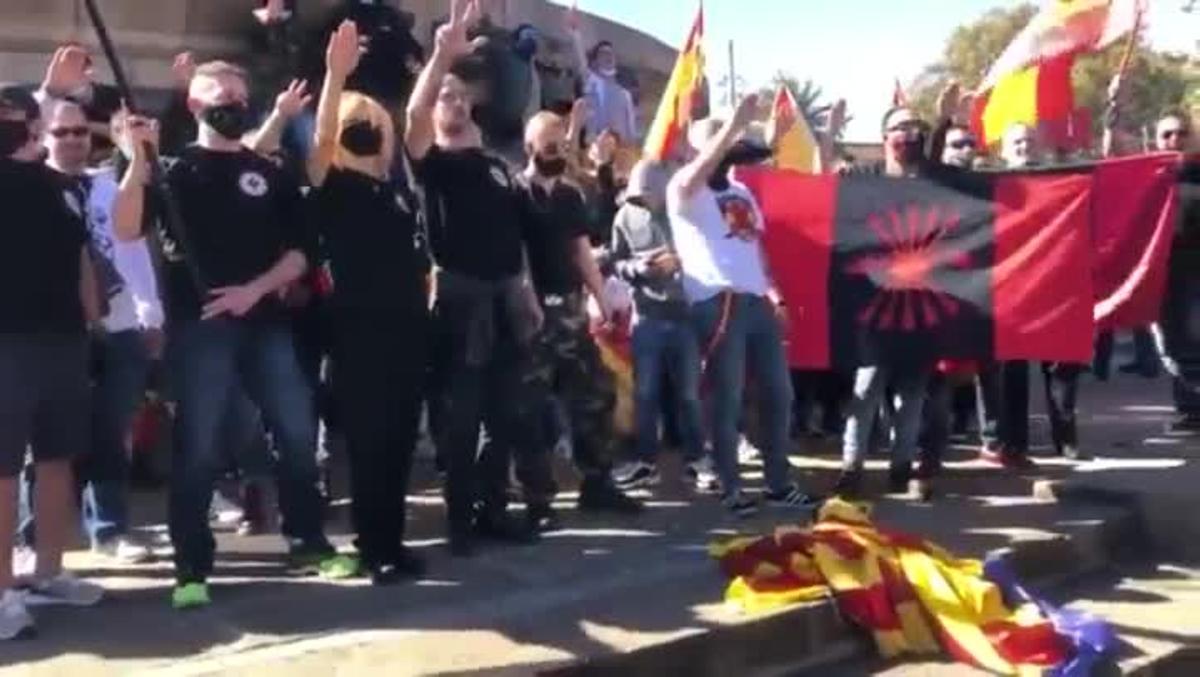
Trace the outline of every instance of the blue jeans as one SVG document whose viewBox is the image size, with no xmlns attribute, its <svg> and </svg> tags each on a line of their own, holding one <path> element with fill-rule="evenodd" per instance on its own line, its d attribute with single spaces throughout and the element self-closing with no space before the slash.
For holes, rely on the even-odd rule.
<svg viewBox="0 0 1200 677">
<path fill-rule="evenodd" d="M 843 467 L 848 470 L 862 468 L 870 446 L 872 431 L 889 388 L 893 389 L 898 401 L 893 421 L 895 436 L 892 453 L 892 464 L 911 463 L 915 456 L 921 422 L 926 386 L 931 371 L 916 368 L 900 370 L 882 366 L 859 367 L 855 376 L 853 400 L 850 405 L 843 445 Z"/>
<path fill-rule="evenodd" d="M 79 481 L 85 483 L 82 498 L 82 515 L 85 529 L 93 545 L 125 534 L 128 529 L 128 483 L 129 461 L 126 443 L 132 420 L 143 397 L 152 362 L 142 334 L 136 330 L 107 334 L 97 342 L 101 360 L 101 372 L 94 389 L 93 447 L 89 455 L 80 460 Z"/>
<path fill-rule="evenodd" d="M 101 367 L 93 387 L 92 428 L 91 446 L 76 461 L 76 476 L 81 489 L 81 515 L 83 528 L 93 546 L 125 534 L 128 530 L 129 466 L 127 436 L 135 414 L 144 393 L 151 366 L 150 354 L 140 332 L 132 330 L 103 335 L 95 341 L 93 348 Z M 32 546 L 36 540 L 34 514 L 31 503 L 34 478 L 28 467 L 23 474 L 20 493 L 19 530 L 22 543 Z"/>
<path fill-rule="evenodd" d="M 653 464 L 659 447 L 659 416 L 661 409 L 661 390 L 665 368 L 679 411 L 678 418 L 685 459 L 690 462 L 699 460 L 704 456 L 699 388 L 700 363 L 699 348 L 694 330 L 686 321 L 654 318 L 641 318 L 633 330 L 632 339 L 635 385 L 635 410 L 637 433 L 637 455 L 640 460 Z"/>
<path fill-rule="evenodd" d="M 171 474 L 168 519 L 175 556 L 176 576 L 180 583 L 204 581 L 213 569 L 215 544 L 207 518 L 215 480 L 225 468 L 226 457 L 217 443 L 222 421 L 230 412 L 230 401 L 239 385 L 261 412 L 279 455 L 278 474 L 280 507 L 283 518 L 282 531 L 294 547 L 309 552 L 333 552 L 324 535 L 316 458 L 316 421 L 311 391 L 297 360 L 294 341 L 288 324 L 225 318 L 185 322 L 170 328 L 167 357 L 178 408 L 174 427 L 175 443 Z"/>
<path fill-rule="evenodd" d="M 746 294 L 733 294 L 729 304 L 729 314 L 724 333 L 712 348 L 706 368 L 708 400 L 714 459 L 724 493 L 739 491 L 741 484 L 737 453 L 739 433 L 738 426 L 746 377 L 758 388 L 766 445 L 762 450 L 767 487 L 773 493 L 786 491 L 792 484 L 787 456 L 793 395 L 779 322 L 768 299 Z M 691 315 L 700 345 L 709 344 L 719 330 L 726 296 L 719 296 L 691 305 Z"/>
</svg>

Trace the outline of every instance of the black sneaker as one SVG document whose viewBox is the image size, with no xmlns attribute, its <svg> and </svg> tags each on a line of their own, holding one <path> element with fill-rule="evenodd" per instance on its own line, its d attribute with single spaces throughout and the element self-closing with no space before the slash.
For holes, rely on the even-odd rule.
<svg viewBox="0 0 1200 677">
<path fill-rule="evenodd" d="M 759 512 L 758 504 L 740 491 L 721 496 L 721 504 L 735 516 L 741 518 L 747 518 L 752 517 Z"/>
<path fill-rule="evenodd" d="M 526 520 L 530 529 L 538 533 L 546 533 L 560 530 L 562 528 L 560 519 L 556 511 L 548 504 L 539 504 L 535 503 L 528 506 L 526 510 Z"/>
<path fill-rule="evenodd" d="M 863 473 L 863 469 L 844 469 L 841 473 L 833 488 L 832 493 L 837 496 L 844 499 L 857 499 L 862 497 Z"/>
<path fill-rule="evenodd" d="M 612 474 L 613 482 L 619 489 L 626 490 L 657 486 L 661 483 L 661 477 L 655 465 L 641 461 L 634 461 L 614 469 Z"/>
<path fill-rule="evenodd" d="M 1192 434 L 1200 432 L 1200 415 L 1187 414 L 1178 416 L 1167 425 L 1167 432 L 1179 434 Z"/>
<path fill-rule="evenodd" d="M 642 503 L 626 495 L 614 485 L 604 477 L 599 478 L 586 478 L 581 487 L 578 502 L 579 509 L 583 511 L 616 513 L 628 515 L 641 513 L 644 509 Z"/>
<path fill-rule="evenodd" d="M 369 563 L 364 565 L 371 578 L 374 585 L 384 586 L 393 585 L 408 580 L 420 579 L 425 575 L 427 568 L 424 559 L 408 548 L 403 548 L 398 554 L 387 561 Z"/>
<path fill-rule="evenodd" d="M 475 554 L 475 540 L 473 536 L 464 533 L 462 534 L 450 534 L 448 541 L 448 545 L 451 556 L 457 558 L 472 558 Z"/>
<path fill-rule="evenodd" d="M 911 463 L 901 463 L 891 465 L 889 472 L 888 488 L 890 493 L 895 494 L 902 494 L 908 492 L 909 488 L 909 483 L 913 476 L 912 466 Z"/>
<path fill-rule="evenodd" d="M 813 508 L 819 504 L 819 500 L 800 491 L 799 488 L 794 485 L 779 492 L 768 492 L 764 495 L 766 504 L 772 508 L 801 509 L 808 510 Z"/>
<path fill-rule="evenodd" d="M 482 514 L 476 518 L 474 526 L 474 535 L 481 540 L 507 544 L 522 545 L 529 545 L 535 543 L 539 540 L 539 535 L 524 522 L 512 518 L 507 513 L 490 515 Z"/>
</svg>

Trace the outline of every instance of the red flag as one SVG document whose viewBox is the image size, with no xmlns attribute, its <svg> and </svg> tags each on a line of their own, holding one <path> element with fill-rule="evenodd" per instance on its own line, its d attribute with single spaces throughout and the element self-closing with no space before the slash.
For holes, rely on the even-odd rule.
<svg viewBox="0 0 1200 677">
<path fill-rule="evenodd" d="M 884 361 L 933 359 L 1032 360 L 1084 363 L 1090 361 L 1095 318 L 1124 325 L 1144 324 L 1157 316 L 1174 217 L 1173 157 L 1147 156 L 1077 168 L 1028 174 L 944 172 L 935 180 L 904 181 L 880 177 L 813 177 L 765 168 L 744 172 L 743 179 L 760 200 L 766 223 L 765 243 L 771 269 L 794 323 L 788 333 L 789 356 L 794 366 L 816 369 Z"/>
<path fill-rule="evenodd" d="M 1177 154 L 1157 154 L 1119 159 L 1103 163 L 1094 176 L 1093 235 L 1096 260 L 1094 267 L 1097 298 L 1095 317 L 1101 328 L 1129 328 L 1142 327 L 1158 320 L 1166 281 L 1166 268 L 1176 224 L 1179 187 L 1176 177 Z"/>
</svg>

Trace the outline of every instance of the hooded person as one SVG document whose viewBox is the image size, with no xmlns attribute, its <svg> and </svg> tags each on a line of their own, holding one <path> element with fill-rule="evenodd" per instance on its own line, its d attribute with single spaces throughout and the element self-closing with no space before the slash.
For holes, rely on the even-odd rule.
<svg viewBox="0 0 1200 677">
<path fill-rule="evenodd" d="M 705 453 L 699 393 L 700 347 L 689 322 L 680 266 L 666 212 L 666 188 L 671 175 L 664 165 L 644 159 L 633 165 L 624 201 L 613 222 L 610 261 L 617 276 L 632 287 L 635 310 L 632 337 L 636 450 L 634 459 L 614 470 L 614 479 L 621 489 L 634 489 L 658 484 L 659 417 L 663 409 L 664 385 L 673 390 L 666 399 L 678 407 L 677 419 L 684 453 L 687 481 L 701 490 L 712 490 L 717 480 Z"/>
<path fill-rule="evenodd" d="M 419 425 L 428 325 L 425 279 L 428 268 L 412 195 L 391 174 L 396 146 L 393 119 L 379 102 L 362 93 L 341 91 L 359 61 L 357 29 L 347 21 L 332 35 L 327 53 L 327 76 L 318 109 L 318 123 L 308 170 L 313 187 L 309 198 L 314 227 L 324 251 L 332 281 L 333 358 L 338 377 L 335 388 L 343 417 L 351 474 L 352 514 L 361 561 L 378 585 L 422 575 L 424 563 L 403 545 L 406 494 Z"/>
</svg>

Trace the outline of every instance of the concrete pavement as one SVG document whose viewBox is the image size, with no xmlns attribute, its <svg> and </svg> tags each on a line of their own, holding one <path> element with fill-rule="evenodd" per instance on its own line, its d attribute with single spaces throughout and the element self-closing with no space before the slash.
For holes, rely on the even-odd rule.
<svg viewBox="0 0 1200 677">
<path fill-rule="evenodd" d="M 720 605 L 723 582 L 705 550 L 710 540 L 738 532 L 758 532 L 805 516 L 771 511 L 747 523 L 728 518 L 711 497 L 692 496 L 677 479 L 677 467 L 664 467 L 665 485 L 649 498 L 648 514 L 634 520 L 602 519 L 573 513 L 570 493 L 562 497 L 568 527 L 533 548 L 490 549 L 471 561 L 450 560 L 441 544 L 441 505 L 432 473 L 426 467 L 412 501 L 412 536 L 430 560 L 430 577 L 416 584 L 378 590 L 364 583 L 332 584 L 287 578 L 281 567 L 279 538 L 223 535 L 213 608 L 195 613 L 175 613 L 166 605 L 171 576 L 167 563 L 117 569 L 77 552 L 70 563 L 111 588 L 111 598 L 95 609 L 38 609 L 41 638 L 2 647 L 0 671 L 31 675 L 160 673 L 167 674 L 527 674 L 547 670 L 655 674 L 684 665 L 706 666 L 689 674 L 747 674 L 792 666 L 804 659 L 828 661 L 860 654 L 862 647 L 825 603 L 767 618 L 746 618 Z M 1055 502 L 1051 494 L 1033 497 L 1034 484 L 1051 480 L 1058 486 L 1116 482 L 1142 488 L 1197 486 L 1200 441 L 1160 435 L 1169 414 L 1166 380 L 1121 379 L 1105 386 L 1086 381 L 1080 406 L 1083 444 L 1099 458 L 1080 466 L 1051 458 L 1023 477 L 978 464 L 966 449 L 952 456 L 942 498 L 929 507 L 887 497 L 876 502 L 875 517 L 881 524 L 927 536 L 960 554 L 979 556 L 998 548 L 1014 548 L 1020 565 L 1033 576 L 1078 575 L 1105 569 L 1121 549 L 1145 553 L 1146 515 L 1125 503 Z M 815 490 L 831 485 L 838 465 L 832 449 L 811 445 L 792 460 L 802 480 Z M 886 460 L 874 459 L 871 482 L 883 485 Z M 138 501 L 146 517 L 158 516 L 155 496 Z M 347 544 L 343 513 L 334 522 L 340 544 Z M 1044 420 L 1035 423 L 1035 440 L 1046 440 Z M 761 470 L 752 463 L 744 469 L 753 482 Z"/>
</svg>

